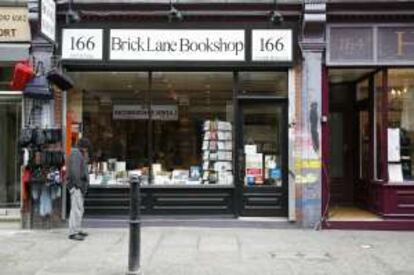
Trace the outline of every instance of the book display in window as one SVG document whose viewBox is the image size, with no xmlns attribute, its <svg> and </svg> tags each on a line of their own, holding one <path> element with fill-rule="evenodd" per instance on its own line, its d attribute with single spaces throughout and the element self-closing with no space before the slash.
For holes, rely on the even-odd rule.
<svg viewBox="0 0 414 275">
<path fill-rule="evenodd" d="M 233 184 L 232 161 L 232 126 L 230 122 L 215 120 L 206 120 L 203 128 L 204 134 L 202 149 L 203 153 L 203 184 Z"/>
</svg>

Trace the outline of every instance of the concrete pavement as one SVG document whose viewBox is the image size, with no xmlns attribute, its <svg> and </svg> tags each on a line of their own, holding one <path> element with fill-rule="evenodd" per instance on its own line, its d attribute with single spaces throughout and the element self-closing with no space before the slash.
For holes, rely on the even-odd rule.
<svg viewBox="0 0 414 275">
<path fill-rule="evenodd" d="M 410 275 L 414 274 L 414 232 L 358 231 L 318 231 L 295 229 L 225 228 L 187 227 L 144 227 L 142 233 L 142 266 L 144 275 L 170 274 L 175 275 L 196 274 L 232 275 L 255 274 L 259 275 L 276 274 L 359 274 Z M 60 229 L 44 231 L 30 231 L 3 229 L 0 233 L 0 275 L 50 275 L 54 274 L 79 275 L 106 275 L 125 274 L 127 264 L 128 242 L 128 229 L 89 229 L 90 236 L 83 242 L 67 240 L 66 230 Z"/>
</svg>

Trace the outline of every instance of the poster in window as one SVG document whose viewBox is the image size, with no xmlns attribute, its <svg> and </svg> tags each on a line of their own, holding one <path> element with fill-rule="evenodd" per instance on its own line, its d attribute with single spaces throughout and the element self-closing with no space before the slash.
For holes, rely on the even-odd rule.
<svg viewBox="0 0 414 275">
<path fill-rule="evenodd" d="M 398 128 L 388 128 L 388 162 L 399 162 L 401 158 L 400 149 L 400 129 Z"/>
<path fill-rule="evenodd" d="M 390 182 L 403 182 L 403 179 L 402 166 L 399 162 L 398 164 L 390 164 L 388 165 L 389 179 Z"/>
</svg>

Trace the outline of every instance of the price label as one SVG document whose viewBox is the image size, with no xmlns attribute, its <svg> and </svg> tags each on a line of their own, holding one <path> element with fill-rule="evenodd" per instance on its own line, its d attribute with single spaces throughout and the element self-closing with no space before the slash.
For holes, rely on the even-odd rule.
<svg viewBox="0 0 414 275">
<path fill-rule="evenodd" d="M 282 61 L 291 62 L 293 53 L 292 52 L 292 30 L 286 30 L 277 29 L 273 30 L 252 30 L 252 61 Z"/>
<path fill-rule="evenodd" d="M 102 60 L 103 52 L 103 29 L 63 29 L 62 34 L 62 59 L 87 60 Z"/>
</svg>

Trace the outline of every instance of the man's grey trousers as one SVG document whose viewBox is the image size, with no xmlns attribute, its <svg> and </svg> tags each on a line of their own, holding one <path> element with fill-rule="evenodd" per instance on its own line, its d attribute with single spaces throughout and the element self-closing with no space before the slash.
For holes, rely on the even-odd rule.
<svg viewBox="0 0 414 275">
<path fill-rule="evenodd" d="M 71 188 L 70 191 L 71 207 L 69 221 L 69 235 L 72 235 L 80 232 L 81 231 L 81 227 L 82 219 L 84 211 L 84 200 L 83 195 L 80 189 L 76 188 Z"/>
</svg>

